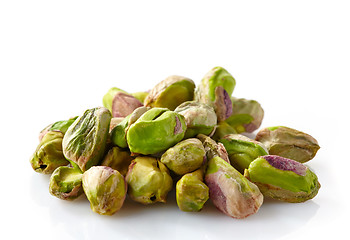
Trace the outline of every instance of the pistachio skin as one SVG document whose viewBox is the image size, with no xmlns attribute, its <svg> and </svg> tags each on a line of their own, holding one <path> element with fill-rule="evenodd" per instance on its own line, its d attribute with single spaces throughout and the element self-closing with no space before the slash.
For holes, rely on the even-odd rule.
<svg viewBox="0 0 350 240">
<path fill-rule="evenodd" d="M 62 145 L 63 133 L 59 131 L 48 131 L 43 137 L 30 159 L 30 163 L 34 171 L 45 174 L 49 174 L 53 173 L 55 169 L 61 166 L 65 166 L 69 164 L 69 163 L 63 154 Z"/>
<path fill-rule="evenodd" d="M 258 102 L 254 100 L 250 100 L 242 98 L 236 98 L 232 97 L 232 114 L 226 121 L 230 126 L 234 128 L 237 133 L 247 132 L 250 133 L 254 131 L 259 128 L 262 122 L 264 115 L 264 110 Z"/>
<path fill-rule="evenodd" d="M 250 163 L 258 157 L 263 155 L 267 155 L 269 153 L 266 149 L 261 143 L 251 139 L 243 135 L 239 134 L 229 134 L 218 141 L 222 143 L 227 151 L 230 161 L 233 167 L 243 174 L 245 169 L 248 168 Z"/>
<path fill-rule="evenodd" d="M 167 166 L 167 168 L 174 172 L 174 173 L 178 175 L 182 175 L 193 171 L 201 167 L 205 156 L 205 151 L 203 146 L 200 140 L 195 138 L 189 138 L 178 143 L 174 146 L 168 149 L 161 157 L 160 161 Z"/>
<path fill-rule="evenodd" d="M 257 185 L 263 194 L 268 197 L 287 202 L 295 203 L 304 202 L 315 197 L 320 189 L 320 184 L 316 175 L 306 166 L 296 161 L 278 156 L 274 155 L 266 155 L 258 158 L 253 161 L 245 172 L 245 176 Z"/>
<path fill-rule="evenodd" d="M 179 105 L 184 102 L 193 100 L 194 96 L 194 92 L 195 86 L 194 82 L 190 79 L 182 76 L 173 75 L 160 82 L 151 90 L 147 96 L 144 101 L 144 106 L 154 107 L 167 108 L 173 110 Z"/>
<path fill-rule="evenodd" d="M 209 198 L 209 189 L 203 181 L 203 172 L 200 168 L 194 172 L 183 175 L 176 185 L 176 201 L 178 206 L 180 210 L 187 212 L 196 212 L 200 211 L 203 207 L 205 203 Z"/>
<path fill-rule="evenodd" d="M 118 147 L 119 146 L 115 146 L 111 148 L 103 159 L 101 163 L 102 166 L 107 166 L 119 172 L 125 177 L 128 170 L 128 167 L 130 164 L 133 158 L 131 156 L 129 151 Z"/>
<path fill-rule="evenodd" d="M 108 91 L 103 97 L 103 106 L 109 110 L 112 114 L 112 110 L 113 100 L 116 94 L 120 92 L 127 94 L 128 93 L 121 89 L 116 87 L 113 87 L 108 90 Z"/>
<path fill-rule="evenodd" d="M 82 182 L 84 191 L 90 203 L 91 209 L 95 212 L 102 215 L 112 215 L 116 213 L 122 206 L 124 202 L 126 196 L 127 190 L 127 185 L 122 175 L 118 171 L 106 166 L 94 166 L 90 168 L 90 169 L 83 173 Z"/>
<path fill-rule="evenodd" d="M 129 189 L 128 193 L 131 198 L 135 201 L 144 204 L 150 204 L 158 202 L 166 203 L 167 194 L 172 188 L 173 181 L 166 166 L 155 158 L 151 157 L 147 157 L 136 157 L 132 162 L 129 167 L 128 172 L 126 176 L 126 180 L 128 184 Z"/>
<path fill-rule="evenodd" d="M 111 118 L 111 120 L 109 129 L 110 133 L 118 124 L 124 120 L 124 118 L 122 117 L 115 117 Z"/>
<path fill-rule="evenodd" d="M 199 134 L 210 135 L 215 129 L 217 122 L 217 117 L 215 112 L 213 108 L 206 104 L 198 102 L 192 101 L 188 101 L 179 105 L 174 111 L 184 116 L 187 129 L 184 138 L 189 138 L 194 137 Z"/>
<path fill-rule="evenodd" d="M 111 118 L 111 114 L 109 110 L 103 107 L 94 108 L 86 110 L 82 116 L 78 117 L 72 125 L 68 129 L 63 138 L 63 154 L 68 160 L 79 167 L 82 172 L 84 172 L 92 166 L 97 165 L 101 160 L 105 152 L 106 143 L 109 132 L 109 127 Z"/>
<path fill-rule="evenodd" d="M 171 147 L 183 139 L 187 128 L 185 122 L 184 117 L 181 115 L 165 108 L 152 108 L 146 112 L 140 117 L 132 124 L 128 128 L 126 135 L 126 139 L 130 150 L 132 154 L 142 154 L 146 155 L 158 153 L 164 151 L 170 147 Z"/>
<path fill-rule="evenodd" d="M 317 140 L 308 134 L 294 129 L 282 126 L 275 127 L 271 127 L 260 130 L 257 134 L 255 139 L 265 145 L 271 155 L 276 155 L 295 160 L 302 163 L 306 162 L 313 159 L 320 147 L 318 144 Z"/>
<path fill-rule="evenodd" d="M 112 116 L 115 117 L 125 117 L 132 113 L 135 109 L 143 106 L 143 104 L 136 98 L 129 94 L 121 92 L 117 92 L 114 97 L 112 103 Z"/>
<path fill-rule="evenodd" d="M 83 193 L 82 182 L 82 172 L 78 169 L 66 166 L 62 166 L 55 169 L 50 178 L 49 189 L 50 194 L 60 199 L 65 200 L 73 200 L 79 197 Z"/>
<path fill-rule="evenodd" d="M 225 214 L 233 218 L 241 219 L 249 216 L 257 212 L 263 202 L 263 196 L 257 186 L 246 178 L 228 163 L 219 157 L 217 156 L 209 160 L 207 170 L 205 176 L 205 182 L 209 188 L 209 196 L 215 206 Z"/>
<path fill-rule="evenodd" d="M 223 144 L 222 143 L 218 143 L 211 138 L 205 135 L 201 134 L 200 133 L 197 137 L 202 143 L 204 147 L 206 154 L 206 159 L 210 159 L 216 156 L 218 156 L 228 163 L 230 163 L 230 160 L 227 152 Z"/>
</svg>

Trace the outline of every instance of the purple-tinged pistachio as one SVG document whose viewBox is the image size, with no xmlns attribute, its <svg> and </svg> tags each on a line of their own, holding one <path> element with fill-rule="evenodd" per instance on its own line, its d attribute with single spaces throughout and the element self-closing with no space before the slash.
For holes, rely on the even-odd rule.
<svg viewBox="0 0 350 240">
<path fill-rule="evenodd" d="M 183 116 L 168 109 L 164 108 L 152 108 L 146 112 L 133 123 L 129 125 L 126 134 L 126 139 L 131 153 L 136 154 L 143 154 L 145 155 L 158 153 L 164 151 L 170 147 L 174 146 L 177 143 L 182 140 L 185 134 L 186 130 L 186 126 L 185 121 Z"/>
<path fill-rule="evenodd" d="M 39 141 L 41 141 L 45 134 L 49 132 L 50 131 L 59 131 L 63 133 L 63 136 L 71 124 L 75 121 L 77 117 L 74 117 L 67 120 L 58 121 L 54 123 L 49 125 L 40 132 L 39 137 Z"/>
<path fill-rule="evenodd" d="M 218 156 L 228 163 L 230 163 L 229 157 L 227 152 L 223 144 L 222 143 L 218 143 L 211 138 L 202 134 L 199 134 L 197 137 L 202 143 L 204 147 L 206 154 L 206 159 L 210 159 L 216 156 Z"/>
<path fill-rule="evenodd" d="M 128 195 L 135 201 L 144 204 L 149 204 L 157 202 L 166 202 L 167 194 L 171 190 L 173 182 L 168 170 L 164 164 L 159 161 L 155 158 L 151 157 L 136 157 L 130 165 L 126 178 L 129 188 Z"/>
<path fill-rule="evenodd" d="M 233 167 L 243 174 L 245 169 L 248 168 L 250 163 L 258 157 L 264 155 L 269 154 L 264 145 L 257 141 L 251 139 L 243 135 L 237 134 L 229 134 L 219 140 L 225 147 L 228 153 L 230 161 Z"/>
<path fill-rule="evenodd" d="M 83 193 L 82 180 L 82 173 L 79 169 L 66 166 L 62 166 L 57 168 L 52 174 L 50 178 L 49 191 L 52 195 L 63 200 L 73 200 L 79 197 Z"/>
<path fill-rule="evenodd" d="M 75 166 L 77 165 L 83 172 L 90 168 L 90 167 L 98 164 L 102 159 L 105 152 L 106 143 L 109 132 L 109 128 L 111 117 L 110 111 L 104 107 L 95 108 L 86 110 L 83 115 L 76 119 L 74 123 L 69 127 L 65 135 L 64 135 L 62 144 L 64 156 Z"/>
<path fill-rule="evenodd" d="M 200 168 L 194 172 L 183 175 L 176 185 L 176 198 L 177 204 L 180 210 L 188 212 L 195 212 L 200 211 L 203 207 L 205 203 L 209 198 L 209 189 L 203 181 L 203 172 Z"/>
<path fill-rule="evenodd" d="M 127 150 L 122 149 L 116 146 L 112 148 L 108 151 L 108 152 L 104 158 L 101 163 L 102 166 L 106 166 L 110 167 L 119 172 L 124 176 L 126 176 L 127 171 L 130 164 L 132 160 L 131 153 Z"/>
<path fill-rule="evenodd" d="M 264 195 L 282 201 L 295 203 L 298 202 L 303 202 L 313 198 L 317 195 L 320 187 L 317 176 L 306 166 L 296 161 L 275 155 L 267 155 L 256 158 L 251 164 L 247 170 L 246 168 L 244 175 L 257 185 Z"/>
<path fill-rule="evenodd" d="M 147 96 L 148 96 L 149 92 L 134 92 L 136 93 L 131 93 L 131 95 L 138 99 L 142 104 Z"/>
<path fill-rule="evenodd" d="M 317 140 L 308 134 L 294 129 L 282 126 L 276 127 L 271 127 L 263 129 L 258 132 L 256 136 L 256 140 L 264 144 L 268 150 L 271 155 L 278 155 L 287 158 L 295 160 L 302 163 L 306 162 L 312 159 L 316 154 L 320 147 L 318 144 Z"/>
<path fill-rule="evenodd" d="M 90 203 L 91 209 L 95 212 L 102 215 L 112 215 L 118 211 L 122 206 L 124 202 L 126 196 L 127 190 L 127 185 L 122 175 L 118 171 L 106 166 L 95 166 L 84 172 L 82 179 L 83 188 L 86 195 Z"/>
<path fill-rule="evenodd" d="M 201 134 L 210 135 L 215 129 L 217 122 L 217 117 L 215 112 L 213 108 L 206 104 L 192 101 L 188 101 L 179 105 L 174 111 L 184 116 L 187 129 L 185 134 L 185 138 L 195 137 L 196 135 Z"/>
<path fill-rule="evenodd" d="M 34 170 L 39 173 L 50 174 L 57 168 L 61 166 L 65 166 L 69 164 L 66 158 L 64 157 L 62 149 L 62 145 L 63 133 L 59 131 L 48 131 L 43 137 L 41 141 L 37 147 L 30 160 L 31 165 Z"/>
<path fill-rule="evenodd" d="M 233 92 L 235 85 L 235 80 L 230 73 L 226 72 L 228 71 L 221 67 L 215 67 L 209 71 L 203 78 L 195 93 L 195 100 L 209 105 L 214 107 L 214 103 L 216 99 L 216 88 L 220 86 L 225 90 L 229 97 L 230 96 L 231 96 Z M 221 92 L 222 94 L 222 89 Z"/>
<path fill-rule="evenodd" d="M 108 92 L 104 95 L 103 100 L 103 106 L 109 110 L 112 114 L 112 110 L 113 100 L 116 94 L 120 92 L 127 94 L 129 94 L 123 90 L 116 87 L 111 87 Z"/>
<path fill-rule="evenodd" d="M 194 82 L 190 79 L 185 77 L 173 75 L 174 76 L 170 76 L 156 85 L 149 93 L 145 99 L 144 104 L 145 106 L 154 107 L 167 108 L 173 110 L 179 105 L 184 102 L 193 100 L 195 86 Z"/>
<path fill-rule="evenodd" d="M 254 131 L 259 128 L 262 122 L 264 115 L 264 110 L 258 102 L 254 100 L 249 100 L 242 98 L 236 98 L 232 97 L 232 114 L 226 121 L 229 125 L 235 129 L 237 133 L 248 132 L 250 133 Z"/>
<path fill-rule="evenodd" d="M 218 121 L 223 121 L 230 117 L 232 113 L 232 104 L 230 96 L 227 92 L 222 86 L 219 86 L 215 88 L 215 99 L 214 106 Z"/>
<path fill-rule="evenodd" d="M 189 138 L 178 143 L 174 146 L 168 149 L 161 157 L 160 161 L 164 164 L 177 175 L 182 175 L 193 171 L 201 167 L 205 156 L 205 151 L 201 141 L 196 138 Z"/>
<path fill-rule="evenodd" d="M 129 94 L 121 92 L 117 92 L 114 97 L 112 103 L 112 116 L 115 117 L 125 117 L 131 114 L 135 109 L 143 106 L 143 104 L 136 98 Z"/>
<path fill-rule="evenodd" d="M 217 208 L 228 216 L 239 219 L 244 218 L 257 212 L 263 202 L 263 196 L 258 187 L 247 179 L 228 163 L 219 157 L 217 156 L 209 160 L 207 171 L 205 175 L 205 181 L 209 189 L 209 197 Z"/>
</svg>

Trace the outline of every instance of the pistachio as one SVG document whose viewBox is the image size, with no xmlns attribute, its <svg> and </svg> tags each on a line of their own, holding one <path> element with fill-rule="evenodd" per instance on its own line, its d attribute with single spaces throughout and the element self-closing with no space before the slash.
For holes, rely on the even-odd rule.
<svg viewBox="0 0 350 240">
<path fill-rule="evenodd" d="M 167 108 L 173 110 L 179 105 L 184 102 L 193 100 L 195 84 L 191 79 L 185 77 L 173 75 L 174 76 L 170 76 L 156 85 L 149 93 L 145 99 L 144 104 L 145 106 L 154 107 Z"/>
<path fill-rule="evenodd" d="M 178 143 L 174 146 L 168 149 L 162 156 L 160 160 L 165 165 L 177 175 L 182 175 L 193 171 L 197 169 L 202 165 L 205 155 L 205 151 L 201 141 L 195 138 L 189 138 Z"/>
<path fill-rule="evenodd" d="M 203 172 L 200 168 L 194 172 L 183 175 L 176 185 L 176 198 L 177 204 L 180 210 L 188 212 L 193 212 L 200 211 L 209 197 L 209 189 L 203 181 Z"/>
<path fill-rule="evenodd" d="M 118 171 L 106 166 L 95 166 L 84 172 L 82 179 L 83 188 L 86 195 L 90 203 L 91 209 L 95 212 L 102 215 L 112 215 L 118 211 L 122 206 L 124 202 L 126 196 L 127 190 L 127 185 L 122 175 Z"/>
<path fill-rule="evenodd" d="M 282 126 L 275 127 L 271 127 L 263 129 L 258 132 L 256 136 L 256 140 L 264 144 L 268 150 L 271 155 L 278 155 L 283 157 L 292 159 L 302 163 L 306 162 L 312 159 L 316 154 L 320 147 L 318 144 L 317 140 L 308 134 L 294 129 Z"/>
<path fill-rule="evenodd" d="M 111 116 L 109 110 L 103 107 L 95 108 L 86 110 L 82 116 L 78 117 L 72 125 L 68 129 L 63 138 L 63 154 L 73 165 L 77 166 L 84 172 L 92 166 L 97 165 L 101 160 L 105 150 L 106 142 L 109 132 L 109 127 Z"/>
<path fill-rule="evenodd" d="M 124 118 L 122 117 L 115 117 L 111 118 L 111 120 L 109 129 L 110 133 L 118 124 L 124 120 Z"/>
<path fill-rule="evenodd" d="M 136 93 L 131 93 L 131 95 L 137 99 L 138 99 L 142 104 L 147 96 L 148 96 L 149 92 L 134 92 Z"/>
<path fill-rule="evenodd" d="M 232 115 L 225 121 L 233 128 L 234 128 L 237 133 L 247 132 L 251 133 L 260 127 L 262 121 L 264 116 L 264 110 L 258 102 L 254 100 L 249 100 L 242 98 L 236 98 L 232 97 Z"/>
<path fill-rule="evenodd" d="M 267 155 L 259 157 L 253 161 L 245 172 L 245 176 L 257 185 L 263 194 L 266 196 L 279 200 L 293 203 L 306 201 L 316 196 L 320 187 L 317 176 L 306 166 L 296 161 L 278 156 L 274 155 Z"/>
<path fill-rule="evenodd" d="M 131 153 L 136 154 L 143 154 L 145 155 L 158 153 L 164 151 L 175 144 L 183 139 L 186 129 L 186 125 L 183 116 L 179 114 L 169 110 L 165 108 L 152 108 L 146 112 L 133 123 L 129 126 L 127 131 L 126 136 L 127 143 L 130 149 Z"/>
<path fill-rule="evenodd" d="M 257 212 L 263 202 L 263 196 L 256 185 L 252 183 L 241 174 L 228 163 L 221 158 L 217 156 L 209 160 L 207 171 L 205 175 L 205 181 L 209 189 L 209 196 L 215 206 L 222 212 L 231 217 L 241 219 L 253 214 Z"/>
<path fill-rule="evenodd" d="M 157 202 L 166 202 L 167 194 L 171 190 L 173 181 L 169 174 L 169 172 L 165 165 L 159 161 L 155 158 L 151 157 L 136 157 L 130 165 L 126 178 L 129 188 L 128 194 L 134 201 L 139 202 L 143 204 L 149 204 Z"/>
<path fill-rule="evenodd" d="M 143 104 L 136 98 L 129 94 L 121 92 L 117 92 L 114 97 L 112 103 L 112 116 L 115 117 L 125 117 L 132 113 L 135 109 L 143 106 Z"/>
<path fill-rule="evenodd" d="M 206 104 L 198 102 L 192 101 L 188 101 L 179 105 L 174 111 L 184 116 L 187 129 L 185 134 L 185 138 L 189 138 L 194 137 L 199 134 L 210 135 L 215 129 L 217 122 L 217 117 L 215 112 L 213 108 Z"/>
<path fill-rule="evenodd" d="M 262 144 L 247 137 L 243 135 L 237 134 L 229 134 L 219 140 L 225 147 L 228 153 L 230 161 L 233 167 L 243 174 L 244 173 L 244 169 L 248 168 L 250 163 L 258 157 L 263 155 L 267 155 L 269 153 Z"/>
<path fill-rule="evenodd" d="M 63 200 L 73 200 L 80 196 L 83 192 L 82 183 L 82 172 L 78 169 L 66 166 L 57 167 L 50 177 L 49 191 L 52 195 Z"/>
<path fill-rule="evenodd" d="M 102 166 L 107 166 L 119 172 L 125 177 L 128 170 L 128 166 L 131 164 L 132 158 L 129 151 L 127 150 L 122 149 L 117 146 L 113 146 L 108 152 L 104 158 L 101 163 Z"/>
<path fill-rule="evenodd" d="M 232 134 L 237 134 L 237 133 L 236 129 L 231 126 L 225 121 L 222 121 L 217 124 L 215 132 L 212 138 L 217 141 L 227 135 Z"/>
<path fill-rule="evenodd" d="M 112 114 L 112 110 L 113 100 L 116 94 L 120 92 L 127 94 L 125 91 L 116 87 L 111 87 L 108 92 L 103 96 L 103 106 L 109 110 Z"/>
<path fill-rule="evenodd" d="M 59 131 L 48 131 L 43 137 L 36 149 L 30 160 L 31 165 L 33 169 L 37 172 L 47 174 L 51 174 L 54 170 L 60 166 L 65 166 L 69 164 L 69 163 L 63 155 L 62 146 L 63 133 Z"/>
<path fill-rule="evenodd" d="M 227 152 L 223 144 L 215 142 L 214 140 L 209 137 L 202 134 L 199 134 L 197 137 L 202 143 L 204 147 L 206 154 L 206 159 L 210 159 L 216 156 L 218 156 L 228 163 L 230 163 L 229 157 Z"/>
</svg>

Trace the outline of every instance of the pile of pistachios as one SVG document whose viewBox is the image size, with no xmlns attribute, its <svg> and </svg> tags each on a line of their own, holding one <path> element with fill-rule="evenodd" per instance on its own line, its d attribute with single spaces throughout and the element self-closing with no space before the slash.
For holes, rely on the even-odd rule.
<svg viewBox="0 0 350 240">
<path fill-rule="evenodd" d="M 316 196 L 320 187 L 317 176 L 304 163 L 312 159 L 320 147 L 313 137 L 303 132 L 284 126 L 267 127 L 258 131 L 263 119 L 264 112 L 258 101 L 232 97 L 236 82 L 228 71 L 221 67 L 215 67 L 204 76 L 197 87 L 192 79 L 180 76 L 171 76 L 160 82 L 149 91 L 132 93 L 113 87 L 103 97 L 103 107 L 88 109 L 79 116 L 51 124 L 42 130 L 39 135 L 40 142 L 30 160 L 32 168 L 39 173 L 50 174 L 49 192 L 54 196 L 64 200 L 73 200 L 85 193 L 94 212 L 105 215 L 113 215 L 122 207 L 127 195 L 134 201 L 147 205 L 159 202 L 166 203 L 168 193 L 175 187 L 177 205 L 181 211 L 196 212 L 202 209 L 209 198 L 220 211 L 233 218 L 244 218 L 257 212 L 261 206 L 265 197 L 293 203 L 306 201 Z M 256 131 L 255 139 L 247 138 Z"/>
</svg>

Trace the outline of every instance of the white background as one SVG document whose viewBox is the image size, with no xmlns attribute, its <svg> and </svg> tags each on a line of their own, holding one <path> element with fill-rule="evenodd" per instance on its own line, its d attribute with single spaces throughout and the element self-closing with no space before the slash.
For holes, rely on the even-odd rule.
<svg viewBox="0 0 350 240">
<path fill-rule="evenodd" d="M 349 114 L 350 18 L 348 1 L 169 1 L 28 1 L 4 0 L 0 3 L 1 157 L 0 238 L 5 239 L 170 239 L 314 239 L 347 234 L 349 209 Z M 258 213 L 243 220 L 232 219 L 220 213 L 209 201 L 201 213 L 185 213 L 178 210 L 172 192 L 167 203 L 145 206 L 134 203 L 127 199 L 122 209 L 113 216 L 101 216 L 92 212 L 84 196 L 73 202 L 65 202 L 50 195 L 48 191 L 48 176 L 38 174 L 31 169 L 29 158 L 37 146 L 39 131 L 50 123 L 80 114 L 86 109 L 102 105 L 102 98 L 109 88 L 115 86 L 130 92 L 147 90 L 168 76 L 174 74 L 186 76 L 198 83 L 205 73 L 215 66 L 224 66 L 237 80 L 234 96 L 258 100 L 266 111 L 262 126 L 285 125 L 308 133 L 318 139 L 321 148 L 315 158 L 307 164 L 317 173 L 322 186 L 319 193 L 314 199 L 304 203 L 294 204 L 266 200 Z"/>
</svg>

